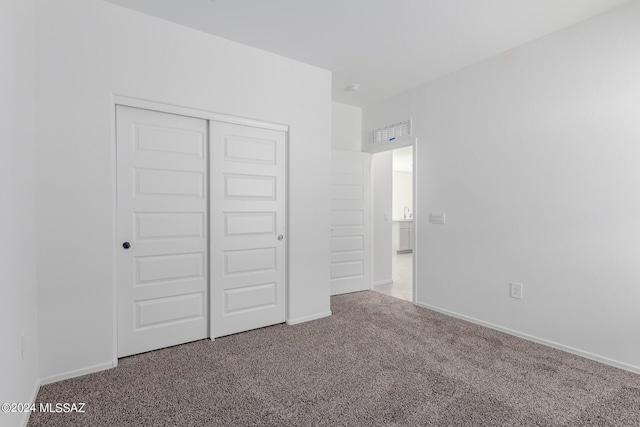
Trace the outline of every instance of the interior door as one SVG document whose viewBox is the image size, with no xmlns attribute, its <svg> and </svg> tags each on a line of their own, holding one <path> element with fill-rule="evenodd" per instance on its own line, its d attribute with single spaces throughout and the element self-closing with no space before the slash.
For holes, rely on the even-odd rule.
<svg viewBox="0 0 640 427">
<path fill-rule="evenodd" d="M 286 282 L 286 136 L 284 132 L 234 124 L 210 122 L 211 154 L 210 198 L 211 202 L 211 264 L 211 332 L 213 337 L 217 337 L 284 322 L 286 314 L 285 298 Z"/>
<path fill-rule="evenodd" d="M 336 150 L 332 150 L 331 225 L 331 252 L 330 256 L 331 268 L 331 295 L 353 292 L 371 289 L 371 271 L 370 264 L 371 256 L 370 203 L 370 167 L 371 155 L 367 153 Z"/>
<path fill-rule="evenodd" d="M 116 112 L 117 134 L 117 257 L 118 357 L 126 356 L 208 337 L 207 307 L 208 299 L 207 268 L 208 255 L 207 236 L 207 121 L 199 119 L 127 107 L 118 106 Z"/>
</svg>

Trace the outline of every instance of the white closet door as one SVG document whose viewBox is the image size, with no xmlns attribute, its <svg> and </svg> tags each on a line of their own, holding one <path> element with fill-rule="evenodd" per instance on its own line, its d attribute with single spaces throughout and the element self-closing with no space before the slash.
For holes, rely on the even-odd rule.
<svg viewBox="0 0 640 427">
<path fill-rule="evenodd" d="M 117 236 L 118 358 L 208 337 L 207 305 L 208 301 L 207 264 L 208 260 L 207 241 L 207 124 L 205 120 L 127 107 L 118 106 L 116 112 L 117 130 Z"/>
<path fill-rule="evenodd" d="M 338 150 L 332 150 L 332 157 L 331 226 L 331 252 L 330 256 L 331 270 L 331 295 L 353 292 L 371 289 L 371 238 L 370 215 L 371 208 L 370 181 L 370 163 L 371 155 L 367 153 Z"/>
<path fill-rule="evenodd" d="M 211 295 L 211 337 L 217 337 L 284 322 L 286 314 L 285 300 L 286 278 L 286 152 L 284 132 L 210 121 L 211 155 L 210 195 L 211 205 L 211 243 L 210 247 Z"/>
</svg>

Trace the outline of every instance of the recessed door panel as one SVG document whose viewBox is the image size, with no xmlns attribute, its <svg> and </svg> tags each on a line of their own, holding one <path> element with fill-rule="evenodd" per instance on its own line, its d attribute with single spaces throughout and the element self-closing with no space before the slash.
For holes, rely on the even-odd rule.
<svg viewBox="0 0 640 427">
<path fill-rule="evenodd" d="M 136 302 L 136 330 L 151 327 L 158 327 L 174 323 L 197 319 L 204 320 L 204 302 L 203 293 L 196 293 L 196 294 L 165 297 Z"/>
<path fill-rule="evenodd" d="M 181 279 L 205 278 L 205 263 L 204 252 L 198 253 L 161 255 L 159 256 L 152 256 L 136 257 L 135 261 L 136 265 L 136 284 L 146 284 L 156 282 L 171 281 Z"/>
<path fill-rule="evenodd" d="M 345 200 L 360 201 L 364 199 L 364 195 L 363 193 L 364 189 L 362 185 L 336 184 L 332 186 L 332 200 Z"/>
<path fill-rule="evenodd" d="M 244 236 L 268 234 L 274 235 L 276 231 L 276 212 L 225 212 L 225 236 Z"/>
<path fill-rule="evenodd" d="M 364 227 L 364 212 L 361 210 L 332 210 L 331 215 L 331 227 Z"/>
<path fill-rule="evenodd" d="M 205 224 L 205 218 L 202 212 L 191 213 L 179 212 L 168 213 L 161 212 L 157 213 L 136 213 L 135 218 L 136 236 L 138 240 L 169 239 L 181 239 L 204 238 Z"/>
<path fill-rule="evenodd" d="M 164 170 L 136 169 L 136 196 L 165 196 L 172 197 L 179 196 L 204 198 L 204 172 L 195 172 Z"/>
<path fill-rule="evenodd" d="M 137 151 L 148 151 L 173 154 L 178 154 L 203 158 L 205 151 L 205 139 L 203 133 L 199 130 L 195 131 L 186 129 L 175 129 L 170 127 L 154 126 L 150 125 L 138 124 L 135 129 L 137 133 L 135 141 Z"/>
<path fill-rule="evenodd" d="M 277 283 L 268 283 L 243 287 L 239 288 L 225 290 L 225 316 L 238 314 L 253 310 L 256 310 L 275 307 L 277 300 Z"/>
<path fill-rule="evenodd" d="M 226 199 L 247 200 L 274 200 L 276 196 L 276 176 L 259 176 L 231 174 L 224 174 L 224 195 Z"/>
<path fill-rule="evenodd" d="M 268 271 L 275 271 L 277 267 L 277 247 L 271 248 L 247 249 L 242 250 L 224 251 L 225 267 L 225 275 L 256 273 Z"/>
<path fill-rule="evenodd" d="M 331 268 L 331 279 L 342 279 L 347 278 L 362 277 L 364 274 L 364 264 L 363 260 L 354 260 L 356 261 L 340 262 L 336 262 L 332 263 Z"/>
<path fill-rule="evenodd" d="M 364 251 L 364 236 L 340 236 L 336 237 L 331 237 L 331 252 L 336 254 L 339 253 L 360 252 Z"/>
<path fill-rule="evenodd" d="M 273 140 L 246 138 L 234 135 L 224 135 L 224 151 L 225 161 L 234 161 L 248 163 L 252 163 L 273 165 L 276 164 L 277 141 Z"/>
</svg>

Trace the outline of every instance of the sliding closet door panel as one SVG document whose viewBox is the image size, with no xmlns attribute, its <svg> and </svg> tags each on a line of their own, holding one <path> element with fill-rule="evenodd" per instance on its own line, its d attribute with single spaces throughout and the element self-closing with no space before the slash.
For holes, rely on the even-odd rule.
<svg viewBox="0 0 640 427">
<path fill-rule="evenodd" d="M 117 133 L 117 256 L 118 358 L 208 337 L 208 175 L 207 171 L 208 157 L 207 121 L 199 119 L 134 108 L 118 106 L 116 111 Z"/>
<path fill-rule="evenodd" d="M 284 132 L 210 121 L 211 153 L 210 196 L 211 228 L 210 260 L 211 276 L 211 332 L 213 337 L 217 337 L 284 322 L 285 318 L 286 258 L 286 136 Z"/>
</svg>

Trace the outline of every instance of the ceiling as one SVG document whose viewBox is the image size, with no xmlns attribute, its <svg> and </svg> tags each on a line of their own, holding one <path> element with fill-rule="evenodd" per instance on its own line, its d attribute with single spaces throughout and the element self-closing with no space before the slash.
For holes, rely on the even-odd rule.
<svg viewBox="0 0 640 427">
<path fill-rule="evenodd" d="M 107 0 L 114 3 L 225 38 L 333 71 L 333 100 L 361 107 L 379 101 L 550 33 L 567 27 L 625 3 L 630 0 L 244 0 Z M 344 90 L 351 83 L 361 84 L 358 92 Z"/>
</svg>

